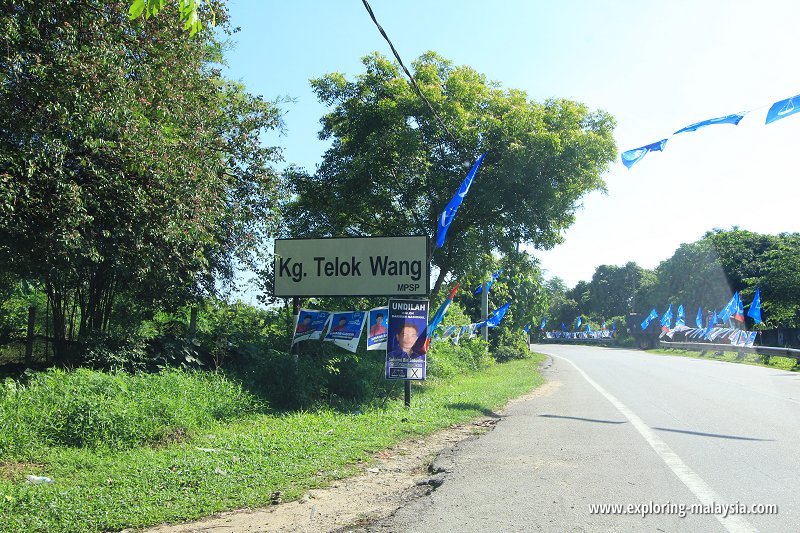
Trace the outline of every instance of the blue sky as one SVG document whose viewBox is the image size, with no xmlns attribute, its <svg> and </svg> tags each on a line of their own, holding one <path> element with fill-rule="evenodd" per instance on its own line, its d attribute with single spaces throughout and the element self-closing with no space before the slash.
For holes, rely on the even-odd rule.
<svg viewBox="0 0 800 533">
<path fill-rule="evenodd" d="M 634 261 L 649 269 L 670 256 L 681 243 L 695 241 L 713 227 L 729 228 L 733 226 L 764 233 L 800 231 L 800 183 L 796 157 L 800 135 L 800 113 L 766 126 L 763 121 L 770 103 L 800 94 L 800 71 L 797 67 L 800 34 L 792 17 L 798 8 L 788 1 L 533 1 L 407 1 L 371 0 L 372 8 L 407 64 L 429 49 L 459 64 L 467 64 L 508 88 L 523 89 L 534 100 L 563 96 L 609 112 L 619 121 L 615 135 L 620 152 L 654 142 L 691 123 L 740 111 L 751 111 L 737 126 L 719 125 L 671 138 L 663 153 L 651 153 L 629 171 L 617 160 L 605 177 L 609 194 L 593 193 L 585 198 L 575 224 L 565 232 L 565 242 L 551 251 L 533 251 L 550 277 L 559 275 L 570 286 L 583 279 L 590 279 L 596 266 Z M 232 22 L 242 30 L 233 36 L 235 46 L 228 54 L 228 76 L 243 82 L 250 91 L 270 99 L 288 95 L 295 102 L 281 105 L 285 112 L 286 134 L 270 136 L 269 142 L 283 147 L 286 161 L 314 170 L 327 145 L 318 139 L 319 119 L 326 110 L 311 93 L 308 80 L 336 70 L 351 77 L 361 72 L 360 57 L 375 51 L 392 55 L 359 0 L 291 1 L 230 0 Z M 454 189 L 462 177 L 454 176 Z"/>
</svg>

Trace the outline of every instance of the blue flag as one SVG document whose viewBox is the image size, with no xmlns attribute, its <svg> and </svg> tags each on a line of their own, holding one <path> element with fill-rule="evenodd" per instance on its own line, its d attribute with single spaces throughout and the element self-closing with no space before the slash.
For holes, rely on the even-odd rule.
<svg viewBox="0 0 800 533">
<path fill-rule="evenodd" d="M 492 274 L 491 279 L 487 283 L 487 293 L 491 288 L 493 284 L 499 277 L 504 270 L 504 268 L 500 268 L 499 270 Z M 478 295 L 482 293 L 484 284 L 483 283 L 478 286 L 474 292 L 475 295 Z"/>
<path fill-rule="evenodd" d="M 616 322 L 613 322 L 612 325 L 612 332 L 615 332 L 616 330 Z"/>
<path fill-rule="evenodd" d="M 663 151 L 667 141 L 667 139 L 662 139 L 662 140 L 642 147 L 626 151 L 621 154 L 621 158 L 624 165 L 629 169 L 651 151 Z"/>
<path fill-rule="evenodd" d="M 698 311 L 696 317 L 696 324 L 697 328 L 703 328 L 702 307 L 698 307 Z"/>
<path fill-rule="evenodd" d="M 761 310 L 761 305 L 760 290 L 761 289 L 757 288 L 754 297 L 753 301 L 748 311 L 747 316 L 752 317 L 756 324 L 762 323 Z"/>
<path fill-rule="evenodd" d="M 578 316 L 576 320 L 576 331 L 579 327 L 580 328 L 582 321 L 581 316 Z"/>
<path fill-rule="evenodd" d="M 499 325 L 502 319 L 506 313 L 511 303 L 512 302 L 508 302 L 502 306 L 494 311 L 492 313 L 485 322 L 487 327 L 495 327 Z"/>
<path fill-rule="evenodd" d="M 531 324 L 529 323 L 527 323 L 524 327 L 525 334 L 526 333 L 528 333 Z"/>
<path fill-rule="evenodd" d="M 590 324 L 587 324 L 586 327 L 586 331 L 588 332 L 592 332 L 592 330 Z"/>
<path fill-rule="evenodd" d="M 650 322 L 655 319 L 658 318 L 658 314 L 655 308 L 653 308 L 650 313 L 641 324 L 642 331 L 646 330 Z"/>
<path fill-rule="evenodd" d="M 738 309 L 738 290 L 731 298 L 722 311 L 719 316 L 719 319 L 724 323 L 729 321 L 736 313 Z"/>
<path fill-rule="evenodd" d="M 669 330 L 671 323 L 673 315 L 672 308 L 672 304 L 670 304 L 668 309 L 661 318 L 661 322 L 662 330 L 665 331 Z"/>
<path fill-rule="evenodd" d="M 546 324 L 546 318 L 543 318 L 540 326 L 540 330 L 543 331 L 544 331 Z"/>
<path fill-rule="evenodd" d="M 567 329 L 564 323 L 562 321 L 562 327 L 561 325 L 562 332 L 566 332 L 567 330 Z"/>
<path fill-rule="evenodd" d="M 443 247 L 447 231 L 454 218 L 456 213 L 464 198 L 468 192 L 476 174 L 486 154 L 484 153 L 479 157 L 454 195 L 441 214 L 438 221 L 436 245 L 437 249 Z"/>
<path fill-rule="evenodd" d="M 677 313 L 676 323 L 675 326 L 685 326 L 685 320 L 684 309 L 682 304 L 680 304 Z"/>
<path fill-rule="evenodd" d="M 769 124 L 773 122 L 781 119 L 800 111 L 800 95 L 797 95 L 790 98 L 774 103 L 768 111 L 765 124 Z M 795 99 L 797 99 L 797 105 L 795 105 Z"/>
<path fill-rule="evenodd" d="M 706 126 L 718 124 L 730 124 L 737 125 L 748 112 L 741 112 L 721 117 L 705 120 L 685 127 L 675 132 L 673 135 L 685 132 L 692 132 Z"/>
</svg>

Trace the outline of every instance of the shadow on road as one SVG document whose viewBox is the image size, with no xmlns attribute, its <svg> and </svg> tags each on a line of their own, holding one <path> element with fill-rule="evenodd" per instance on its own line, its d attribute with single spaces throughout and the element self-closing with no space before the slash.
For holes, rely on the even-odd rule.
<svg viewBox="0 0 800 533">
<path fill-rule="evenodd" d="M 692 431 L 657 427 L 653 427 L 652 429 L 662 431 L 681 433 L 693 435 L 717 438 L 741 440 L 752 441 L 774 442 L 774 439 L 766 439 L 746 437 L 718 434 L 707 433 Z"/>
<path fill-rule="evenodd" d="M 591 422 L 609 424 L 624 424 L 628 422 L 624 421 L 614 421 L 588 418 L 560 415 L 544 414 L 540 414 L 539 417 L 554 418 L 567 419 L 584 421 Z"/>
</svg>

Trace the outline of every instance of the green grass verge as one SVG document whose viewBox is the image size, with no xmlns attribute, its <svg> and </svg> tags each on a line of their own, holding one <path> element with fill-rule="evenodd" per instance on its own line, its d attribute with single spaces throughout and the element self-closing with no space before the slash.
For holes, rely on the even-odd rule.
<svg viewBox="0 0 800 533">
<path fill-rule="evenodd" d="M 701 356 L 699 351 L 694 351 L 678 349 L 660 349 L 655 349 L 647 350 L 648 353 L 652 353 L 684 357 L 688 357 L 753 365 L 790 371 L 797 371 L 797 361 L 791 358 L 779 356 L 765 356 L 757 354 L 743 354 L 739 360 L 739 353 L 732 351 L 727 351 L 720 353 L 716 351 L 709 351 L 704 355 Z"/>
<path fill-rule="evenodd" d="M 121 450 L 92 447 L 47 446 L 26 462 L 0 461 L 0 531 L 102 531 L 188 520 L 225 510 L 269 505 L 272 492 L 283 491 L 285 500 L 299 497 L 305 490 L 354 473 L 358 461 L 370 461 L 371 454 L 407 438 L 427 433 L 486 414 L 544 382 L 537 369 L 543 355 L 492 366 L 486 370 L 441 380 L 412 385 L 412 407 L 407 410 L 398 399 L 358 412 L 347 413 L 331 410 L 277 414 L 252 413 L 238 419 L 210 420 L 182 442 Z M 45 475 L 56 481 L 51 484 L 27 484 L 25 474 Z"/>
</svg>

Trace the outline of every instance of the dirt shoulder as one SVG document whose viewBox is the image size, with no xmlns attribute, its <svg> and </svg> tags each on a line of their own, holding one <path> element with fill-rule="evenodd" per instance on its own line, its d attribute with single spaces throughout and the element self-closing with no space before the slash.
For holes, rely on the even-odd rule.
<svg viewBox="0 0 800 533">
<path fill-rule="evenodd" d="M 219 514 L 197 521 L 174 525 L 163 525 L 144 530 L 148 533 L 229 532 L 262 532 L 266 531 L 311 533 L 344 530 L 388 517 L 407 502 L 429 493 L 441 484 L 448 469 L 448 453 L 461 442 L 491 430 L 504 416 L 505 408 L 467 424 L 455 425 L 427 436 L 401 442 L 374 455 L 375 460 L 373 464 L 363 466 L 361 474 L 333 482 L 329 487 L 311 490 L 299 500 L 258 509 L 244 509 Z M 506 406 L 551 392 L 551 385 L 546 383 L 530 393 L 513 400 Z"/>
</svg>

